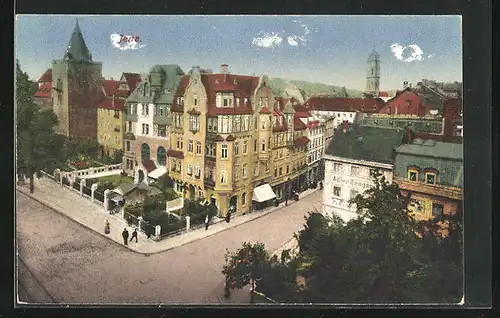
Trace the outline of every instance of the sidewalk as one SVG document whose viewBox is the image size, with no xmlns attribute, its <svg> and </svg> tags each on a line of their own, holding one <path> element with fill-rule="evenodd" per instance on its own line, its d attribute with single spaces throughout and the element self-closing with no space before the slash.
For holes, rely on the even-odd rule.
<svg viewBox="0 0 500 318">
<path fill-rule="evenodd" d="M 70 218 L 84 226 L 122 245 L 123 241 L 121 234 L 126 227 L 131 235 L 131 228 L 119 215 L 111 215 L 102 207 L 81 196 L 77 193 L 69 189 L 62 187 L 52 180 L 45 178 L 35 179 L 35 191 L 33 194 L 29 193 L 29 185 L 23 187 L 17 186 L 16 189 L 20 192 L 29 196 L 40 203 Z M 129 242 L 127 248 L 138 253 L 149 255 L 166 251 L 215 234 L 240 225 L 268 214 L 282 208 L 286 205 L 282 203 L 277 207 L 271 207 L 262 211 L 255 211 L 246 215 L 238 216 L 232 218 L 229 224 L 220 219 L 217 223 L 209 225 L 208 231 L 203 228 L 190 231 L 184 234 L 175 237 L 167 238 L 157 242 L 146 238 L 145 234 L 141 232 L 138 233 L 138 243 L 134 242 Z M 311 194 L 319 189 L 308 189 L 300 194 L 301 199 Z M 111 233 L 107 235 L 103 233 L 106 219 L 110 224 Z M 287 205 L 293 205 L 296 201 L 289 201 Z"/>
</svg>

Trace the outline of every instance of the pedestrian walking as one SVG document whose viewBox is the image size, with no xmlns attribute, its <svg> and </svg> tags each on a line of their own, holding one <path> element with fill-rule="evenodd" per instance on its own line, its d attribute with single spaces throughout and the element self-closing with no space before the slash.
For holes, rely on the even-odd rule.
<svg viewBox="0 0 500 318">
<path fill-rule="evenodd" d="M 125 228 L 123 232 L 122 231 L 122 236 L 124 240 L 124 245 L 128 245 L 129 232 L 128 232 L 126 228 Z"/>
<path fill-rule="evenodd" d="M 106 220 L 104 230 L 105 234 L 109 234 L 110 232 L 110 225 L 108 220 Z"/>
<path fill-rule="evenodd" d="M 150 226 L 147 226 L 146 229 L 146 233 L 145 233 L 148 240 L 150 238 L 151 234 L 151 230 Z"/>
<path fill-rule="evenodd" d="M 137 229 L 133 229 L 135 230 L 132 232 L 132 235 L 130 239 L 130 243 L 135 237 L 136 241 L 137 244 L 138 240 L 138 236 Z"/>
<path fill-rule="evenodd" d="M 288 204 L 288 197 L 289 197 L 287 193 L 285 196 L 285 206 L 289 205 Z"/>
<path fill-rule="evenodd" d="M 205 220 L 205 230 L 208 230 L 209 224 L 209 217 L 207 213 Z"/>
<path fill-rule="evenodd" d="M 228 212 L 225 217 L 225 220 L 228 224 L 230 221 L 231 215 L 231 211 L 228 211 Z"/>
</svg>

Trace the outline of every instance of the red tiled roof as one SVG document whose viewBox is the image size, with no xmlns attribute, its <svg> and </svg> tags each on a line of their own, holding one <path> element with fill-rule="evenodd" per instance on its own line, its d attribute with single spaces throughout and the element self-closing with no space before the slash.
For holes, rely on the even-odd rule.
<svg viewBox="0 0 500 318">
<path fill-rule="evenodd" d="M 167 152 L 167 156 L 176 158 L 180 159 L 184 159 L 184 155 L 183 152 L 171 149 L 168 149 Z"/>
<path fill-rule="evenodd" d="M 283 116 L 283 115 L 282 111 L 278 108 L 274 108 L 273 111 L 273 116 Z"/>
<path fill-rule="evenodd" d="M 39 97 L 50 98 L 51 96 L 52 87 L 52 83 L 50 82 L 44 82 L 35 93 L 33 96 L 35 97 Z"/>
<path fill-rule="evenodd" d="M 299 111 L 295 113 L 294 116 L 301 118 L 305 118 L 310 117 L 310 114 L 308 112 L 304 111 Z"/>
<path fill-rule="evenodd" d="M 117 97 L 123 97 L 125 98 L 129 96 L 130 94 L 130 92 L 126 90 L 120 89 L 118 89 L 114 91 L 114 95 Z"/>
<path fill-rule="evenodd" d="M 302 130 L 307 129 L 307 127 L 302 121 L 299 117 L 294 117 L 294 130 Z"/>
<path fill-rule="evenodd" d="M 134 73 L 123 73 L 123 77 L 124 76 L 130 91 L 131 92 L 133 92 L 137 86 L 141 81 L 141 77 L 140 74 Z"/>
<path fill-rule="evenodd" d="M 376 113 L 379 109 L 383 107 L 384 101 L 378 98 L 330 98 L 312 97 L 305 102 L 304 106 L 308 109 L 312 110 L 325 111 L 332 111 L 353 112 L 360 111 L 358 112 L 372 113 Z M 376 106 L 376 109 L 373 107 Z"/>
<path fill-rule="evenodd" d="M 226 139 L 226 141 L 230 142 L 235 140 L 235 137 L 231 135 L 229 135 Z"/>
<path fill-rule="evenodd" d="M 102 85 L 104 93 L 107 96 L 112 96 L 118 87 L 119 81 L 113 80 L 104 80 Z"/>
<path fill-rule="evenodd" d="M 39 82 L 52 82 L 52 69 L 49 68 L 44 72 L 38 81 Z"/>
<path fill-rule="evenodd" d="M 142 160 L 142 164 L 147 171 L 148 173 L 156 169 L 156 165 L 155 164 L 152 160 L 148 159 L 144 160 Z"/>
<path fill-rule="evenodd" d="M 304 145 L 305 145 L 310 142 L 310 139 L 308 137 L 304 136 L 301 136 L 296 139 L 295 139 L 294 143 L 296 147 L 300 147 Z"/>
<path fill-rule="evenodd" d="M 114 104 L 112 97 L 111 99 L 107 99 L 103 101 L 100 102 L 97 106 L 97 108 L 111 109 L 116 110 L 123 110 L 124 108 L 125 101 L 121 99 L 114 99 Z"/>
<path fill-rule="evenodd" d="M 271 114 L 271 113 L 267 107 L 262 107 L 259 112 L 259 114 Z"/>
</svg>

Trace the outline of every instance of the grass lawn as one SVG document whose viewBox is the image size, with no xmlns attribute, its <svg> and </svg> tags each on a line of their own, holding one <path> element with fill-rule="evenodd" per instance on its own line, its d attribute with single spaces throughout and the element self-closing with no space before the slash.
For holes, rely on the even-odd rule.
<svg viewBox="0 0 500 318">
<path fill-rule="evenodd" d="M 98 177 L 98 181 L 99 183 L 106 182 L 112 182 L 115 186 L 119 186 L 122 183 L 126 183 L 133 184 L 134 180 L 133 178 L 128 176 L 124 177 L 119 174 L 115 175 L 107 176 L 99 178 Z"/>
</svg>

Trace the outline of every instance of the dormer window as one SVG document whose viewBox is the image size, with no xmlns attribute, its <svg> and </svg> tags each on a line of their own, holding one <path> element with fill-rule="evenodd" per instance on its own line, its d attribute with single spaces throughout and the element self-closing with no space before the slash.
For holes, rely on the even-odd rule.
<svg viewBox="0 0 500 318">
<path fill-rule="evenodd" d="M 184 98 L 182 97 L 180 97 L 180 103 L 182 106 L 184 102 Z"/>
<path fill-rule="evenodd" d="M 262 97 L 259 97 L 259 106 L 262 106 Z"/>
<path fill-rule="evenodd" d="M 236 98 L 236 106 L 239 107 L 240 105 L 240 99 L 238 98 Z"/>
<path fill-rule="evenodd" d="M 218 84 L 219 82 L 219 80 L 217 79 L 215 79 L 215 83 Z"/>
<path fill-rule="evenodd" d="M 391 108 L 390 105 L 387 109 L 387 114 L 391 114 Z"/>
<path fill-rule="evenodd" d="M 247 105 L 248 101 L 248 99 L 246 98 L 244 98 L 244 104 Z"/>
<path fill-rule="evenodd" d="M 228 106 L 228 101 L 229 100 L 225 99 L 223 101 L 223 106 L 226 107 Z"/>
</svg>

